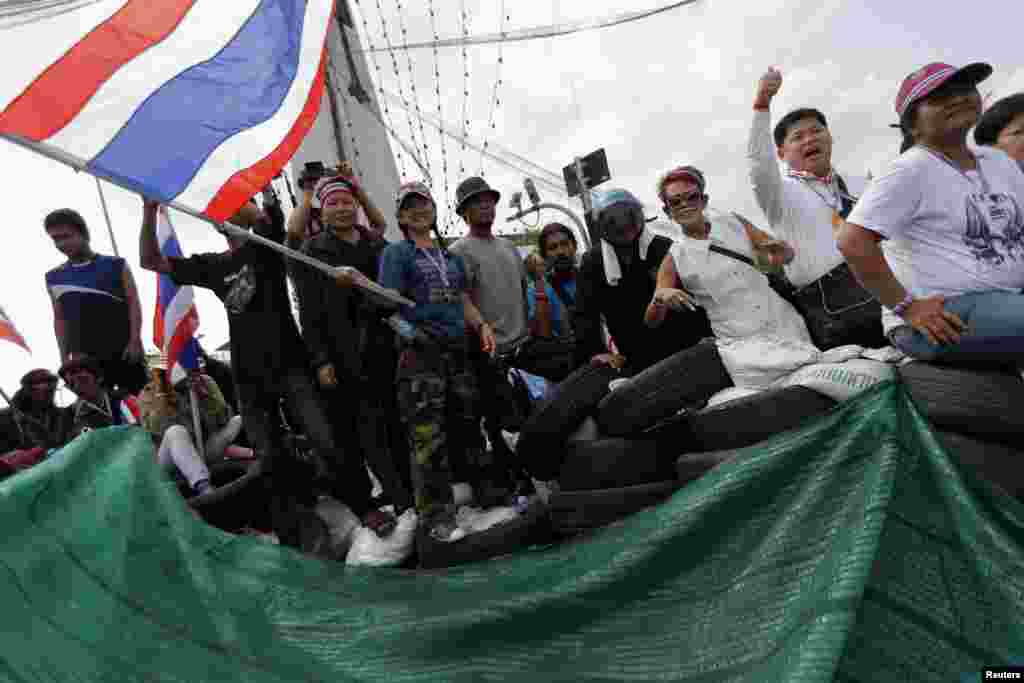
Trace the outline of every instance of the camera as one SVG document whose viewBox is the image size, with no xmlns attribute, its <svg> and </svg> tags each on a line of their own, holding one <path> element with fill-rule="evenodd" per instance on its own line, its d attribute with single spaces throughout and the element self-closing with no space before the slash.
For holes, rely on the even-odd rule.
<svg viewBox="0 0 1024 683">
<path fill-rule="evenodd" d="M 324 177 L 336 173 L 332 169 L 328 169 L 322 161 L 313 161 L 305 163 L 302 171 L 298 179 L 297 183 L 301 189 L 305 190 L 310 188 L 320 179 Z"/>
</svg>

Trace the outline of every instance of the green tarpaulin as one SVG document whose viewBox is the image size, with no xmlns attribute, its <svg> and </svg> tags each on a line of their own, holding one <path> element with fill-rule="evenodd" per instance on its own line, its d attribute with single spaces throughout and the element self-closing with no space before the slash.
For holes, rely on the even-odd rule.
<svg viewBox="0 0 1024 683">
<path fill-rule="evenodd" d="M 131 428 L 91 432 L 42 465 L 1 483 L 0 681 L 387 681 L 757 681 L 833 681 L 898 682 L 976 680 L 982 665 L 1004 664 L 1024 656 L 1024 507 L 995 492 L 949 460 L 899 385 L 888 384 L 795 432 L 754 448 L 676 494 L 670 501 L 584 539 L 463 568 L 439 572 L 351 569 L 205 526 L 189 513 L 153 461 L 148 436 Z"/>
</svg>

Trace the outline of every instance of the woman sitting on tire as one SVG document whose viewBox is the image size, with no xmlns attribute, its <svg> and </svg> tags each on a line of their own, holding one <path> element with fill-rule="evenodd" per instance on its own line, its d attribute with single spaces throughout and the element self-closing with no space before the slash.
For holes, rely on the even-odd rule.
<svg viewBox="0 0 1024 683">
<path fill-rule="evenodd" d="M 734 384 L 718 353 L 718 345 L 739 339 L 763 337 L 768 344 L 796 344 L 803 348 L 813 347 L 806 325 L 796 310 L 773 290 L 763 271 L 777 269 L 794 258 L 793 250 L 786 242 L 778 241 L 735 214 L 706 214 L 708 202 L 703 173 L 691 166 L 678 168 L 658 187 L 667 212 L 684 231 L 662 263 L 657 278 L 657 288 L 645 313 L 645 323 L 659 328 L 668 311 L 702 308 L 706 312 L 717 341 L 707 341 L 679 352 L 630 380 L 629 392 L 614 392 L 601 404 L 597 422 L 609 436 L 627 435 L 689 406 L 701 404 L 716 393 Z"/>
<path fill-rule="evenodd" d="M 466 535 L 456 524 L 451 482 L 451 464 L 479 441 L 478 388 L 469 356 L 466 327 L 472 328 L 484 353 L 492 354 L 496 346 L 494 334 L 468 296 L 465 269 L 461 258 L 451 253 L 432 235 L 437 232 L 435 203 L 425 184 L 414 182 L 400 186 L 396 199 L 399 223 L 407 240 L 390 244 L 382 253 L 379 284 L 397 291 L 417 304 L 390 318 L 401 340 L 402 350 L 398 361 L 397 384 L 399 411 L 412 443 L 413 486 L 417 512 L 434 540 L 445 542 L 457 541 Z"/>
<path fill-rule="evenodd" d="M 1024 190 L 1024 173 L 1002 150 L 994 148 L 969 149 L 966 135 L 979 120 L 982 101 L 976 85 L 992 73 L 991 66 L 979 62 L 959 69 L 946 64 L 932 63 L 905 77 L 894 105 L 909 148 L 871 183 L 838 235 L 838 245 L 858 279 L 883 304 L 883 326 L 893 345 L 915 359 L 953 363 L 985 362 L 1018 365 L 1024 360 Z"/>
</svg>

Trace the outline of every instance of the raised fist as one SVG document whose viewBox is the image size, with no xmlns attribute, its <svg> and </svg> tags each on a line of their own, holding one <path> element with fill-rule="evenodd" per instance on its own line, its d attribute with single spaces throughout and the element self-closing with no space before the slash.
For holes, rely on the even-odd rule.
<svg viewBox="0 0 1024 683">
<path fill-rule="evenodd" d="M 760 104 L 767 105 L 778 92 L 781 88 L 783 79 L 781 71 L 774 67 L 770 67 L 766 73 L 760 78 L 758 88 L 756 102 Z"/>
</svg>

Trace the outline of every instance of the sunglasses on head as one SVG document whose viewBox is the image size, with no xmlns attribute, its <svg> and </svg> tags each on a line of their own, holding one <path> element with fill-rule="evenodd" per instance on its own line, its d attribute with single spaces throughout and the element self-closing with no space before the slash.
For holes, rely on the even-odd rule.
<svg viewBox="0 0 1024 683">
<path fill-rule="evenodd" d="M 699 191 L 692 191 L 684 194 L 666 195 L 665 200 L 666 205 L 672 208 L 678 208 L 687 205 L 692 205 L 697 203 L 703 198 L 703 194 Z"/>
</svg>

